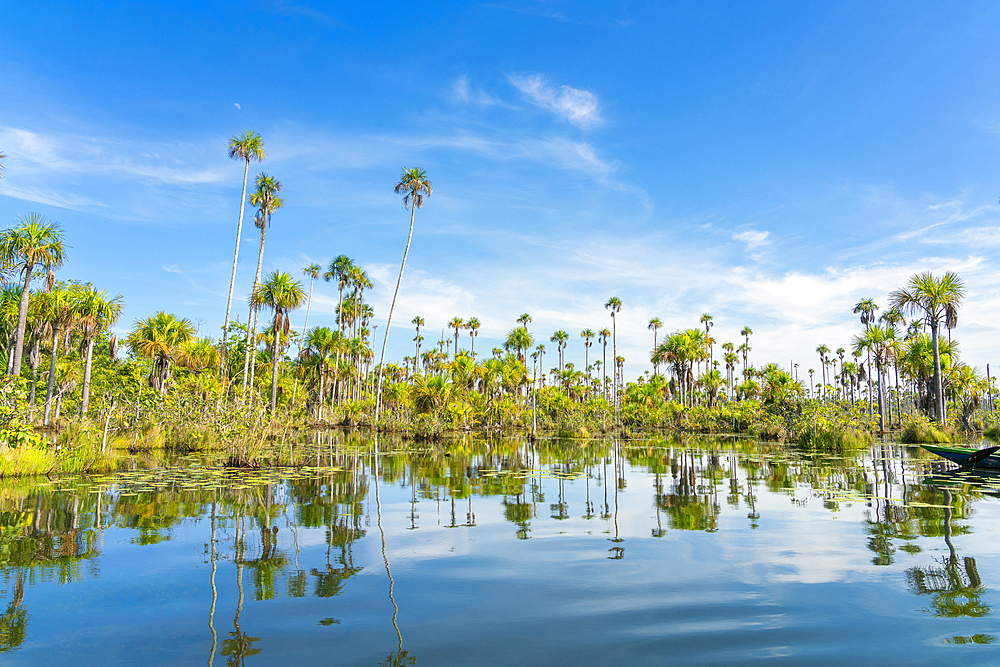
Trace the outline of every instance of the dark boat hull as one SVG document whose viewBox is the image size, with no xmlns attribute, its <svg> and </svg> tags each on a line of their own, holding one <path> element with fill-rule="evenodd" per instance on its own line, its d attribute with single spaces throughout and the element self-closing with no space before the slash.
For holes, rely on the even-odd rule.
<svg viewBox="0 0 1000 667">
<path fill-rule="evenodd" d="M 968 460 L 971 455 L 975 454 L 977 450 L 967 448 L 938 445 L 921 445 L 921 447 L 941 457 L 958 464 L 964 466 L 977 469 L 1000 470 L 1000 455 L 996 454 L 988 456 L 984 459 L 973 464 L 969 464 Z"/>
</svg>

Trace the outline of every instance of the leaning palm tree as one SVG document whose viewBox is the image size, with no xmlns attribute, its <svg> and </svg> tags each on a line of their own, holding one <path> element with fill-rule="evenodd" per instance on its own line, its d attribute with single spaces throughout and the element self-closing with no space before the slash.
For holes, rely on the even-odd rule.
<svg viewBox="0 0 1000 667">
<path fill-rule="evenodd" d="M 108 298 L 106 291 L 97 291 L 87 286 L 80 294 L 78 304 L 78 319 L 77 323 L 82 335 L 81 340 L 81 354 L 85 354 L 85 362 L 81 408 L 81 415 L 86 415 L 89 403 L 93 350 L 95 342 L 99 334 L 115 324 L 121 315 L 123 300 L 121 294 Z"/>
<path fill-rule="evenodd" d="M 289 328 L 288 312 L 300 307 L 306 296 L 301 284 L 286 273 L 275 271 L 261 285 L 257 286 L 251 298 L 252 306 L 256 309 L 265 306 L 272 309 L 274 315 L 272 325 L 274 336 L 272 355 L 272 374 L 270 404 L 270 411 L 273 415 L 276 407 L 278 370 L 282 334 L 287 335 Z"/>
<path fill-rule="evenodd" d="M 221 346 L 222 353 L 220 367 L 220 379 L 225 367 L 225 353 L 235 280 L 245 206 L 249 165 L 251 161 L 259 162 L 266 158 L 266 153 L 263 149 L 263 141 L 261 136 L 248 130 L 242 135 L 235 135 L 230 138 L 228 154 L 230 158 L 245 160 L 245 170 L 242 191 L 234 258 Z"/>
<path fill-rule="evenodd" d="M 15 219 L 15 226 L 0 235 L 0 264 L 20 273 L 22 283 L 14 345 L 14 359 L 11 371 L 14 376 L 20 374 L 31 279 L 36 266 L 51 272 L 65 262 L 65 251 L 63 231 L 58 223 L 49 220 L 36 212 Z"/>
<path fill-rule="evenodd" d="M 376 400 L 376 420 L 380 412 L 385 348 L 390 329 L 392 316 L 406 262 L 406 259 L 412 238 L 415 210 L 422 207 L 425 197 L 432 196 L 432 188 L 425 171 L 417 167 L 409 169 L 404 167 L 399 180 L 394 188 L 395 194 L 403 194 L 403 204 L 410 209 L 411 215 L 408 237 L 394 294 L 390 309 L 384 334 L 379 366 Z"/>
<path fill-rule="evenodd" d="M 936 278 L 929 271 L 910 277 L 907 287 L 890 293 L 890 304 L 902 311 L 920 315 L 931 328 L 934 367 L 933 374 L 933 382 L 936 404 L 935 418 L 938 423 L 944 424 L 946 418 L 940 356 L 939 329 L 942 323 L 952 329 L 957 323 L 958 309 L 964 296 L 964 283 L 954 272 L 947 272 L 942 278 Z"/>
<path fill-rule="evenodd" d="M 259 255 L 251 296 L 260 284 L 261 272 L 266 229 L 270 223 L 272 213 L 283 206 L 283 200 L 277 196 L 282 188 L 281 183 L 272 177 L 264 173 L 260 173 L 256 179 L 256 190 L 251 197 L 251 204 L 259 209 L 255 217 L 255 224 L 260 231 Z M 248 380 L 248 371 L 254 367 L 250 363 L 255 361 L 257 346 L 255 342 L 257 318 L 257 312 L 251 305 L 251 312 L 248 318 L 248 327 L 244 362 L 243 383 L 241 391 L 241 399 L 245 396 Z M 254 357 L 251 361 L 251 351 Z"/>
</svg>

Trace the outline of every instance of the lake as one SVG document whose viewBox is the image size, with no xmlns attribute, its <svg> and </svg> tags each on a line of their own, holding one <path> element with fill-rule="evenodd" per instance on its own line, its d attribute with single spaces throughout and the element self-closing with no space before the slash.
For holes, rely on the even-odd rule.
<svg viewBox="0 0 1000 667">
<path fill-rule="evenodd" d="M 362 437 L 330 431 L 296 445 L 309 466 L 235 472 L 206 457 L 185 456 L 167 466 L 93 477 L 0 481 L 0 665 L 471 665 L 692 665 L 995 664 L 1000 578 L 1000 477 L 976 477 L 916 448 L 885 443 L 843 457 L 747 440 L 539 441 L 471 438 L 399 451 L 399 444 Z"/>
</svg>

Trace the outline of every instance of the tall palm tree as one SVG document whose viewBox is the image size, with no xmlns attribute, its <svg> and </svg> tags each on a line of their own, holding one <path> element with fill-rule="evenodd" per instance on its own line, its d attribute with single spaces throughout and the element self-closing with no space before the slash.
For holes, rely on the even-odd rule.
<svg viewBox="0 0 1000 667">
<path fill-rule="evenodd" d="M 64 234 L 58 223 L 49 220 L 36 212 L 15 219 L 15 226 L 5 231 L 0 237 L 0 262 L 20 273 L 22 282 L 14 347 L 14 359 L 11 371 L 13 375 L 19 375 L 21 367 L 31 279 L 36 266 L 51 272 L 63 265 L 65 259 Z"/>
<path fill-rule="evenodd" d="M 275 271 L 260 285 L 255 290 L 251 300 L 256 308 L 264 306 L 272 309 L 273 315 L 272 327 L 274 334 L 272 353 L 272 375 L 270 401 L 270 411 L 273 415 L 276 407 L 278 370 L 281 346 L 280 342 L 283 335 L 287 335 L 289 328 L 288 312 L 301 307 L 301 303 L 307 299 L 301 284 L 286 273 Z"/>
<path fill-rule="evenodd" d="M 613 358 L 618 359 L 616 348 L 616 313 L 620 312 L 621 306 L 621 301 L 616 297 L 610 297 L 605 304 L 605 309 L 610 309 L 610 313 L 612 318 L 612 332 L 613 354 Z M 614 396 L 617 397 L 617 385 L 616 383 L 617 373 L 614 373 L 612 383 L 614 390 Z M 617 399 L 616 404 L 617 407 Z"/>
<path fill-rule="evenodd" d="M 394 188 L 395 194 L 403 194 L 403 200 L 404 206 L 410 209 L 411 215 L 408 237 L 394 294 L 387 321 L 380 358 L 376 399 L 376 420 L 380 414 L 384 358 L 386 343 L 390 331 L 391 321 L 411 241 L 415 214 L 415 210 L 422 207 L 425 197 L 432 196 L 432 187 L 424 170 L 417 167 L 409 169 L 404 167 L 399 180 Z"/>
<path fill-rule="evenodd" d="M 929 272 L 924 272 L 910 277 L 906 288 L 896 290 L 890 294 L 890 304 L 902 311 L 920 315 L 931 328 L 934 366 L 933 384 L 936 396 L 936 420 L 943 425 L 946 418 L 940 356 L 939 329 L 942 323 L 954 327 L 958 318 L 958 309 L 964 296 L 964 282 L 953 272 L 948 272 L 938 279 Z"/>
<path fill-rule="evenodd" d="M 234 258 L 221 346 L 222 352 L 220 364 L 220 377 L 221 379 L 226 364 L 225 353 L 235 280 L 245 206 L 249 165 L 251 161 L 259 162 L 266 158 L 266 153 L 263 149 L 263 141 L 261 136 L 248 130 L 241 135 L 233 135 L 229 141 L 228 154 L 231 159 L 241 159 L 245 161 L 245 169 L 242 190 L 236 242 L 234 253 Z"/>
<path fill-rule="evenodd" d="M 829 347 L 824 344 L 821 344 L 815 349 L 820 358 L 821 364 L 821 381 L 824 387 L 823 396 L 826 397 L 826 388 L 827 380 L 826 376 L 827 356 L 830 351 Z"/>
<path fill-rule="evenodd" d="M 454 358 L 457 358 L 458 352 L 459 330 L 464 327 L 464 322 L 461 318 L 456 316 L 451 319 L 447 327 L 454 329 Z"/>
<path fill-rule="evenodd" d="M 475 340 L 478 335 L 478 331 L 481 326 L 480 321 L 475 316 L 465 322 L 465 328 L 469 330 L 471 340 L 470 347 L 471 356 L 475 359 L 474 344 Z"/>
<path fill-rule="evenodd" d="M 523 313 L 517 318 L 517 322 L 521 324 L 522 326 L 526 326 L 532 321 L 532 317 L 527 313 Z"/>
<path fill-rule="evenodd" d="M 179 319 L 174 315 L 159 311 L 149 318 L 136 320 L 132 331 L 125 341 L 137 356 L 147 358 L 153 362 L 148 380 L 151 386 L 164 395 L 170 372 L 171 360 L 180 348 L 195 336 L 195 328 L 187 318 Z"/>
<path fill-rule="evenodd" d="M 748 365 L 748 354 L 751 350 L 749 343 L 749 338 L 753 333 L 752 328 L 744 325 L 739 334 L 745 338 L 745 342 L 740 346 L 739 351 L 742 352 L 743 362 L 743 370 L 745 375 Z"/>
<path fill-rule="evenodd" d="M 283 200 L 277 196 L 281 191 L 282 187 L 281 183 L 272 177 L 262 172 L 256 177 L 256 190 L 251 196 L 250 200 L 252 205 L 258 209 L 254 222 L 260 231 L 260 236 L 258 262 L 251 295 L 255 292 L 260 283 L 266 229 L 270 224 L 272 213 L 283 206 Z M 247 386 L 250 379 L 248 371 L 252 372 L 251 359 L 251 353 L 255 361 L 257 346 L 255 341 L 257 320 L 257 310 L 251 305 L 247 334 L 241 394 L 241 400 L 245 395 Z"/>
<path fill-rule="evenodd" d="M 550 341 L 557 343 L 557 349 L 559 369 L 560 373 L 562 373 L 564 369 L 564 350 L 569 336 L 564 330 L 558 330 L 550 337 Z"/>
<path fill-rule="evenodd" d="M 332 260 L 329 265 L 327 270 L 323 275 L 324 281 L 329 282 L 332 280 L 336 280 L 338 284 L 339 297 L 338 304 L 338 318 L 339 316 L 343 302 L 343 291 L 349 284 L 349 280 L 350 270 L 355 266 L 353 260 L 342 254 Z M 341 321 L 341 330 L 343 330 Z"/>
<path fill-rule="evenodd" d="M 709 313 L 703 313 L 698 320 L 705 326 L 706 341 L 709 346 L 709 359 L 714 361 L 714 340 L 709 336 L 710 328 L 714 326 L 714 317 Z"/>
<path fill-rule="evenodd" d="M 611 336 L 611 330 L 604 328 L 598 332 L 598 339 L 602 346 L 602 393 L 606 393 L 606 378 L 607 372 L 606 353 L 607 343 Z"/>
<path fill-rule="evenodd" d="M 425 325 L 425 319 L 419 316 L 415 316 L 410 322 L 416 326 L 416 335 L 414 339 L 416 347 L 415 352 L 415 373 L 419 364 L 420 354 L 420 342 L 424 339 L 420 334 L 420 327 Z"/>
<path fill-rule="evenodd" d="M 302 269 L 302 274 L 310 278 L 310 286 L 307 301 L 307 310 L 303 330 L 303 340 L 304 340 L 308 325 L 308 321 L 311 308 L 311 300 L 314 282 L 319 277 L 322 267 L 318 264 L 312 263 Z"/>
<path fill-rule="evenodd" d="M 310 284 L 307 302 L 307 310 L 302 335 L 302 340 L 299 345 L 299 354 L 302 352 L 308 327 L 308 323 L 311 307 L 311 299 L 313 291 L 314 282 L 320 275 L 322 269 L 321 265 L 315 263 L 311 263 L 302 269 L 302 274 L 310 278 Z M 295 380 L 293 386 L 293 394 L 292 401 L 294 404 L 297 394 L 297 387 L 298 377 L 296 373 Z"/>
<path fill-rule="evenodd" d="M 896 342 L 896 331 L 894 327 L 875 323 L 870 323 L 863 334 L 854 336 L 852 343 L 855 351 L 865 350 L 874 355 L 876 367 L 876 378 L 878 386 L 878 394 L 877 394 L 879 414 L 880 430 L 885 431 L 885 414 L 886 406 L 884 395 L 883 375 L 886 362 L 891 358 Z"/>
<path fill-rule="evenodd" d="M 582 331 L 580 335 L 585 341 L 585 369 L 589 384 L 590 373 L 589 356 L 589 349 L 592 345 L 592 340 L 595 336 L 594 332 L 589 328 Z"/>
<path fill-rule="evenodd" d="M 100 333 L 114 325 L 118 320 L 121 314 L 123 303 L 123 297 L 119 294 L 109 299 L 106 291 L 97 291 L 87 286 L 80 295 L 77 306 L 78 314 L 78 319 L 77 323 L 82 335 L 81 353 L 84 348 L 86 357 L 82 392 L 81 415 L 86 415 L 89 404 L 93 350 L 95 342 Z"/>
<path fill-rule="evenodd" d="M 655 351 L 657 344 L 657 333 L 660 327 L 661 329 L 663 325 L 662 319 L 655 317 L 649 320 L 647 329 L 653 331 L 654 337 L 654 341 L 653 350 Z M 654 363 L 654 376 L 658 374 L 658 363 Z"/>
</svg>

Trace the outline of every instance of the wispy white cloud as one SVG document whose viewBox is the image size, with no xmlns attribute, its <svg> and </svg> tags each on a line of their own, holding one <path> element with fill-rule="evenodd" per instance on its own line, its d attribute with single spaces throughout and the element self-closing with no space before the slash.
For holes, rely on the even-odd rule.
<svg viewBox="0 0 1000 667">
<path fill-rule="evenodd" d="M 733 240 L 739 241 L 745 244 L 748 251 L 761 247 L 767 243 L 770 232 L 750 229 L 742 232 L 732 234 Z"/>
<path fill-rule="evenodd" d="M 74 210 L 92 209 L 97 207 L 106 208 L 105 204 L 76 194 L 60 192 L 47 188 L 22 187 L 9 182 L 10 178 L 5 180 L 0 186 L 0 195 L 5 195 L 13 198 Z"/>
<path fill-rule="evenodd" d="M 190 154 L 195 159 L 210 147 L 180 143 L 170 144 L 147 142 L 126 142 L 119 140 L 58 133 L 41 133 L 13 127 L 0 127 L 0 143 L 7 153 L 10 172 L 26 175 L 51 174 L 113 174 L 182 186 L 219 183 L 231 177 L 224 169 L 214 169 L 196 166 L 175 156 Z"/>
<path fill-rule="evenodd" d="M 597 97 L 589 91 L 564 85 L 557 88 L 549 85 L 546 78 L 539 74 L 524 75 L 511 73 L 508 77 L 509 82 L 523 93 L 529 101 L 542 108 L 547 110 L 564 119 L 571 124 L 584 129 L 597 125 L 603 122 Z"/>
</svg>

